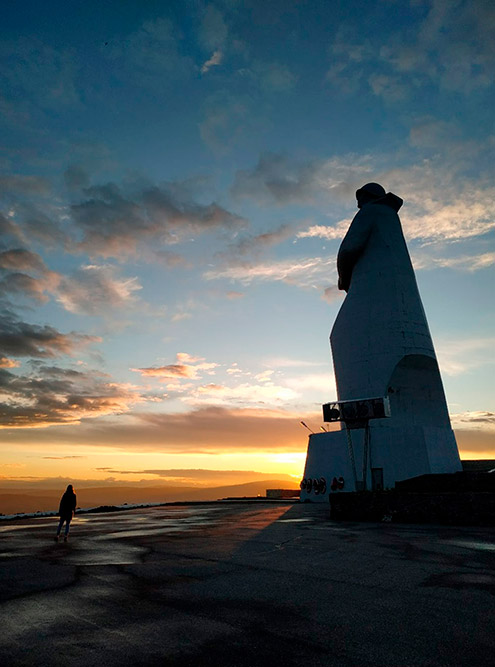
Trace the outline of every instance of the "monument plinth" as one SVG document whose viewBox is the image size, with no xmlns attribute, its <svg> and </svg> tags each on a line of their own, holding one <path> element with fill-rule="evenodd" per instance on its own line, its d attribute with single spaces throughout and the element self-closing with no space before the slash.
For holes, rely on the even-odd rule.
<svg viewBox="0 0 495 667">
<path fill-rule="evenodd" d="M 432 340 L 398 214 L 403 200 L 372 182 L 356 192 L 359 208 L 340 247 L 337 259 L 339 289 L 348 292 L 332 329 L 330 340 L 339 401 L 362 401 L 375 397 L 384 397 L 390 404 L 390 415 L 382 419 L 365 420 L 360 428 L 349 429 L 345 420 L 340 422 L 341 430 L 310 435 L 304 480 L 325 479 L 325 492 L 314 493 L 314 484 L 302 483 L 301 500 L 326 501 L 332 492 L 395 487 L 395 482 L 422 474 L 458 472 L 461 467 L 456 441 L 451 426 L 443 386 Z M 344 485 L 335 484 L 342 477 Z"/>
</svg>

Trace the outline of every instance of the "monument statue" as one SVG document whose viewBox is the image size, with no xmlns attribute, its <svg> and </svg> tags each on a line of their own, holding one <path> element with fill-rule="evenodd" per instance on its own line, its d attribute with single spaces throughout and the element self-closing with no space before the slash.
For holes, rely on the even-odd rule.
<svg viewBox="0 0 495 667">
<path fill-rule="evenodd" d="M 368 479 L 381 479 L 381 485 L 391 488 L 396 481 L 422 474 L 454 472 L 461 469 L 457 446 L 451 426 L 442 382 L 433 344 L 398 214 L 403 202 L 398 196 L 387 192 L 378 183 L 368 183 L 356 192 L 358 210 L 341 244 L 337 257 L 338 287 L 347 293 L 332 330 L 330 339 L 339 402 L 378 397 L 388 399 L 391 417 L 370 421 L 365 428 L 352 430 L 357 456 L 370 435 L 370 461 L 363 464 L 370 467 Z M 314 480 L 351 476 L 342 432 L 349 426 L 341 421 L 341 431 L 311 435 L 304 478 L 311 479 L 314 494 Z M 310 495 L 303 488 L 301 497 Z M 366 470 L 362 473 L 366 484 Z"/>
<path fill-rule="evenodd" d="M 375 183 L 369 183 L 356 192 L 359 210 L 341 244 L 337 259 L 340 288 L 348 293 L 336 320 L 331 335 L 331 343 L 339 400 L 373 396 L 389 396 L 393 418 L 401 415 L 402 421 L 440 427 L 451 427 L 440 374 L 432 341 L 398 214 L 403 202 L 400 198 Z"/>
</svg>

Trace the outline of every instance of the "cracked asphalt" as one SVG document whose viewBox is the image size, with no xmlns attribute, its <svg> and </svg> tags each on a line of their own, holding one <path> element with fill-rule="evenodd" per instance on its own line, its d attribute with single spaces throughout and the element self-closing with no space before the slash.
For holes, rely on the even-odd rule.
<svg viewBox="0 0 495 667">
<path fill-rule="evenodd" d="M 188 666 L 325 665 L 493 665 L 495 652 L 495 529 L 363 523 L 338 523 L 330 520 L 327 506 L 307 504 L 221 503 L 165 506 L 75 517 L 68 544 L 53 542 L 57 518 L 21 519 L 0 523 L 0 663 L 5 667 L 13 665 L 104 667 L 133 665 Z"/>
</svg>

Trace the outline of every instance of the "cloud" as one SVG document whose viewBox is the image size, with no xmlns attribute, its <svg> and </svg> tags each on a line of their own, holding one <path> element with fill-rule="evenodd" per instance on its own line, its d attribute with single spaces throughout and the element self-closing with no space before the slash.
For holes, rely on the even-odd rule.
<svg viewBox="0 0 495 667">
<path fill-rule="evenodd" d="M 463 255 L 455 257 L 436 257 L 431 254 L 415 250 L 413 254 L 413 264 L 416 270 L 432 270 L 438 268 L 447 268 L 470 272 L 478 271 L 495 265 L 495 253 L 483 253 L 475 255 Z"/>
<path fill-rule="evenodd" d="M 38 428 L 61 424 L 77 424 L 83 419 L 125 413 L 131 405 L 143 400 L 138 391 L 128 385 L 115 383 L 103 378 L 100 373 L 75 371 L 71 369 L 39 365 L 31 375 L 17 375 L 5 370 L 0 370 L 0 390 L 1 394 L 0 413 L 0 428 Z"/>
<path fill-rule="evenodd" d="M 150 412 L 131 413 L 120 416 L 118 420 L 85 420 L 77 427 L 60 425 L 55 429 L 40 429 L 32 432 L 24 429 L 5 431 L 4 442 L 14 445 L 18 443 L 32 443 L 32 447 L 46 450 L 47 444 L 54 445 L 58 443 L 75 448 L 81 445 L 133 451 L 150 451 L 191 454 L 200 453 L 218 454 L 232 452 L 304 452 L 307 446 L 307 434 L 298 423 L 301 418 L 310 424 L 321 424 L 321 413 L 292 413 L 287 411 L 261 408 L 241 409 L 230 409 L 222 407 L 202 407 L 191 411 L 169 414 Z"/>
<path fill-rule="evenodd" d="M 322 196 L 334 201 L 343 202 L 354 196 L 356 189 L 362 185 L 362 179 L 372 173 L 370 156 L 345 155 L 325 160 L 321 159 L 298 162 L 286 155 L 273 153 L 263 153 L 252 170 L 237 170 L 231 191 L 233 196 L 242 198 L 247 197 L 259 202 L 283 205 L 297 203 L 307 203 L 316 204 L 315 197 Z"/>
<path fill-rule="evenodd" d="M 226 293 L 227 298 L 230 300 L 234 300 L 242 298 L 244 298 L 245 294 L 241 292 L 231 290 Z"/>
<path fill-rule="evenodd" d="M 13 248 L 0 253 L 0 295 L 7 299 L 11 295 L 19 295 L 44 303 L 53 295 L 68 312 L 91 314 L 105 314 L 110 309 L 129 307 L 135 300 L 135 293 L 142 288 L 136 277 L 119 277 L 117 267 L 110 265 L 99 265 L 91 264 L 85 265 L 67 277 L 49 270 L 40 256 L 24 248 Z"/>
<path fill-rule="evenodd" d="M 217 66 L 221 64 L 223 58 L 223 54 L 220 50 L 216 50 L 208 60 L 202 65 L 201 69 L 201 73 L 204 74 L 208 72 L 211 67 Z"/>
<path fill-rule="evenodd" d="M 131 369 L 132 370 L 139 373 L 144 377 L 154 377 L 166 379 L 186 378 L 191 379 L 197 377 L 197 371 L 194 367 L 181 364 L 171 364 L 166 366 Z"/>
<path fill-rule="evenodd" d="M 94 185 L 84 189 L 82 200 L 71 205 L 71 214 L 75 227 L 83 236 L 77 244 L 79 249 L 94 255 L 119 258 L 123 255 L 136 255 L 143 243 L 171 244 L 177 242 L 186 236 L 222 229 L 234 230 L 244 226 L 245 222 L 241 217 L 231 213 L 216 203 L 200 204 L 191 199 L 186 199 L 173 182 L 162 186 L 148 185 L 128 193 L 114 183 L 108 183 L 104 185 Z"/>
<path fill-rule="evenodd" d="M 162 264 L 169 268 L 175 269 L 176 268 L 191 268 L 191 264 L 181 255 L 177 253 L 171 251 L 162 251 L 152 251 L 152 258 Z"/>
<path fill-rule="evenodd" d="M 201 44 L 208 50 L 221 48 L 226 44 L 229 32 L 227 24 L 222 13 L 211 4 L 206 7 L 204 12 L 199 30 L 199 39 Z"/>
<path fill-rule="evenodd" d="M 326 79 L 338 93 L 355 94 L 362 91 L 366 87 L 386 102 L 401 102 L 406 96 L 414 100 L 415 92 L 433 87 L 437 89 L 457 92 L 466 95 L 484 91 L 493 84 L 492 74 L 495 64 L 495 53 L 492 36 L 495 14 L 491 3 L 463 0 L 452 4 L 443 0 L 432 0 L 425 11 L 421 2 L 411 8 L 412 17 L 403 28 L 397 26 L 385 36 L 383 31 L 376 31 L 357 41 L 355 27 L 347 24 L 341 25 L 335 37 L 331 50 L 332 61 Z M 374 8 L 375 21 L 381 22 L 377 14 L 381 7 Z"/>
<path fill-rule="evenodd" d="M 151 475 L 162 478 L 175 484 L 188 485 L 208 485 L 206 486 L 245 483 L 265 479 L 285 479 L 293 481 L 293 479 L 290 475 L 281 473 L 264 473 L 248 470 L 225 470 L 203 469 L 157 469 L 135 470 L 117 470 L 110 468 L 96 468 L 95 470 L 107 472 L 111 474 L 138 475 Z"/>
<path fill-rule="evenodd" d="M 147 20 L 135 31 L 111 43 L 104 53 L 114 64 L 114 75 L 118 75 L 128 83 L 130 79 L 139 86 L 157 91 L 177 80 L 192 74 L 193 70 L 193 61 L 182 52 L 182 44 L 183 36 L 178 27 L 169 20 L 164 18 L 159 18 L 152 20 Z"/>
<path fill-rule="evenodd" d="M 230 90 L 218 90 L 206 98 L 203 107 L 203 117 L 199 126 L 201 139 L 216 155 L 226 155 L 235 147 L 249 142 L 254 134 L 259 136 L 266 131 L 266 124 L 260 106 L 252 96 L 244 93 L 233 94 Z"/>
<path fill-rule="evenodd" d="M 296 238 L 319 238 L 327 240 L 341 240 L 345 236 L 350 224 L 350 220 L 343 220 L 331 226 L 319 225 L 313 225 L 303 231 L 297 233 Z"/>
<path fill-rule="evenodd" d="M 50 358 L 62 355 L 72 355 L 83 347 L 94 342 L 101 342 L 101 338 L 95 336 L 73 332 L 66 334 L 60 332 L 52 326 L 46 325 L 29 324 L 20 320 L 10 311 L 3 311 L 0 323 L 0 355 L 5 356 L 23 357 L 28 356 L 38 358 Z"/>
<path fill-rule="evenodd" d="M 51 188 L 49 183 L 45 178 L 38 176 L 15 174 L 0 174 L 0 196 L 4 197 L 9 196 L 13 193 L 27 195 L 45 195 L 49 193 Z"/>
<path fill-rule="evenodd" d="M 26 249 L 17 247 L 0 252 L 0 295 L 7 298 L 11 294 L 28 298 L 45 303 L 48 299 L 46 292 L 55 291 L 60 279 L 58 274 L 48 269 L 40 256 Z M 26 273 L 28 270 L 32 275 Z"/>
<path fill-rule="evenodd" d="M 42 459 L 55 460 L 77 459 L 87 458 L 86 456 L 76 455 L 71 455 L 69 456 L 45 456 L 41 457 Z"/>
<path fill-rule="evenodd" d="M 67 167 L 64 173 L 64 180 L 65 184 L 69 190 L 79 190 L 84 188 L 89 187 L 90 183 L 88 174 L 81 165 L 72 164 Z"/>
<path fill-rule="evenodd" d="M 257 77 L 262 90 L 266 93 L 274 93 L 278 94 L 291 91 L 295 86 L 298 78 L 294 75 L 286 64 L 274 62 L 269 63 L 257 61 L 252 67 Z"/>
<path fill-rule="evenodd" d="M 286 382 L 288 386 L 298 390 L 298 391 L 307 390 L 317 390 L 324 396 L 336 395 L 336 385 L 334 375 L 330 372 L 326 372 L 322 373 L 313 373 L 288 379 Z"/>
<path fill-rule="evenodd" d="M 245 236 L 241 238 L 235 243 L 230 244 L 226 250 L 217 254 L 217 257 L 228 263 L 235 263 L 239 258 L 251 255 L 258 255 L 268 248 L 280 244 L 293 236 L 294 232 L 293 226 L 288 224 L 282 224 L 276 229 L 255 235 Z"/>
<path fill-rule="evenodd" d="M 489 431 L 493 435 L 495 432 L 495 413 L 487 411 L 473 411 L 469 412 L 459 413 L 451 415 L 451 421 L 454 429 L 471 430 L 480 430 Z M 495 439 L 493 443 L 495 446 Z"/>
<path fill-rule="evenodd" d="M 297 359 L 286 358 L 280 357 L 272 358 L 266 360 L 265 365 L 275 368 L 301 368 L 311 366 L 320 366 L 319 362 Z"/>
<path fill-rule="evenodd" d="M 164 380 L 171 379 L 175 380 L 186 379 L 197 379 L 201 377 L 200 371 L 210 372 L 219 365 L 213 362 L 206 362 L 204 358 L 194 357 L 186 353 L 177 353 L 176 358 L 176 363 L 164 366 L 143 368 L 132 368 L 131 370 L 139 373 L 144 377 L 152 377 Z"/>
<path fill-rule="evenodd" d="M 183 399 L 185 403 L 195 406 L 203 405 L 214 406 L 232 406 L 239 405 L 243 407 L 252 406 L 282 406 L 299 396 L 297 387 L 293 388 L 287 386 L 277 385 L 265 377 L 260 379 L 260 383 L 242 383 L 235 386 L 227 386 L 210 383 L 189 391 Z"/>
<path fill-rule="evenodd" d="M 495 360 L 492 353 L 495 346 L 495 337 L 485 337 L 483 338 L 476 338 L 451 340 L 439 338 L 436 342 L 436 349 L 440 367 L 443 373 L 452 376 L 457 376 L 477 368 L 495 364 Z"/>
<path fill-rule="evenodd" d="M 343 296 L 341 291 L 339 290 L 337 285 L 333 285 L 326 287 L 323 291 L 322 297 L 327 303 L 331 304 Z"/>
<path fill-rule="evenodd" d="M 269 281 L 279 281 L 305 288 L 317 288 L 323 283 L 328 282 L 329 277 L 336 271 L 334 258 L 312 257 L 314 258 L 303 258 L 292 260 L 285 260 L 254 264 L 245 264 L 208 270 L 202 275 L 206 280 L 227 279 L 239 282 L 244 285 L 248 285 L 256 281 L 260 282 Z"/>
<path fill-rule="evenodd" d="M 171 319 L 172 322 L 177 322 L 185 320 L 190 319 L 192 318 L 192 314 L 188 312 L 178 312 L 173 315 Z"/>
<path fill-rule="evenodd" d="M 419 163 L 415 158 L 400 166 L 394 166 L 394 160 L 385 154 L 366 155 L 359 157 L 347 155 L 327 159 L 297 162 L 285 155 L 263 154 L 252 170 L 240 170 L 236 174 L 232 188 L 233 196 L 250 198 L 257 203 L 284 205 L 306 203 L 321 210 L 324 215 L 339 215 L 333 225 L 312 225 L 306 230 L 299 231 L 296 238 L 317 238 L 334 239 L 343 237 L 350 222 L 340 219 L 342 204 L 353 204 L 356 189 L 368 181 L 380 182 L 404 199 L 405 204 L 400 214 L 407 238 L 437 243 L 441 241 L 455 242 L 487 234 L 495 228 L 491 203 L 495 197 L 495 189 L 489 179 L 482 176 L 473 180 L 472 169 L 486 163 L 488 169 L 493 141 L 483 144 L 456 138 L 453 146 L 445 144 L 446 134 L 442 129 L 429 127 L 428 133 L 437 133 L 438 148 L 429 159 Z M 465 154 L 459 159 L 465 147 Z"/>
<path fill-rule="evenodd" d="M 384 97 L 386 101 L 398 102 L 407 99 L 409 92 L 409 88 L 403 83 L 399 77 L 393 76 L 389 76 L 382 74 L 372 74 L 368 79 L 371 89 L 375 95 Z"/>
<path fill-rule="evenodd" d="M 38 108 L 52 110 L 75 105 L 79 102 L 79 93 L 76 86 L 78 68 L 77 59 L 72 50 L 57 50 L 32 36 L 20 37 L 16 40 L 5 40 L 0 43 L 0 56 L 4 65 L 0 73 L 1 88 L 6 99 L 14 102 L 19 113 L 36 113 Z"/>
<path fill-rule="evenodd" d="M 19 231 L 18 238 L 25 242 L 39 241 L 47 249 L 60 247 L 66 250 L 70 249 L 71 239 L 67 229 L 67 217 L 64 210 L 45 199 L 44 201 L 35 203 L 31 200 L 24 198 L 15 202 L 12 207 L 13 213 L 19 222 L 18 227 Z"/>
<path fill-rule="evenodd" d="M 0 358 L 0 368 L 15 368 L 20 366 L 20 362 L 16 360 L 10 359 L 6 357 L 2 356 Z"/>
<path fill-rule="evenodd" d="M 11 242 L 15 243 L 19 242 L 22 238 L 22 233 L 19 227 L 14 220 L 11 219 L 11 217 L 6 217 L 0 210 L 0 232 L 5 243 L 7 239 Z"/>
<path fill-rule="evenodd" d="M 43 273 L 46 271 L 46 267 L 42 259 L 39 255 L 24 248 L 15 248 L 0 252 L 0 269 L 21 270 L 33 270 L 39 273 Z"/>
<path fill-rule="evenodd" d="M 57 299 L 67 311 L 74 313 L 96 314 L 107 313 L 109 309 L 129 307 L 135 300 L 135 292 L 142 288 L 136 277 L 128 278 L 121 278 L 116 275 L 116 267 L 109 265 L 85 265 L 69 277 L 62 278 L 57 290 Z"/>
</svg>

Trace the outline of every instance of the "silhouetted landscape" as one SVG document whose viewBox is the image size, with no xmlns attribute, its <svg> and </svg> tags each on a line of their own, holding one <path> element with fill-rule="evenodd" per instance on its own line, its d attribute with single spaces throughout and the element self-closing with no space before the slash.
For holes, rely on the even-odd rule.
<svg viewBox="0 0 495 667">
<path fill-rule="evenodd" d="M 134 486 L 99 487 L 76 489 L 78 507 L 85 508 L 94 507 L 100 505 L 111 505 L 129 503 L 152 503 L 182 501 L 214 500 L 225 497 L 236 497 L 265 495 L 267 488 L 298 488 L 298 484 L 287 479 L 270 479 L 235 485 L 210 487 L 160 486 L 143 488 Z M 19 487 L 5 492 L 0 490 L 0 514 L 10 514 L 24 512 L 49 511 L 57 510 L 63 489 L 36 489 Z"/>
</svg>

